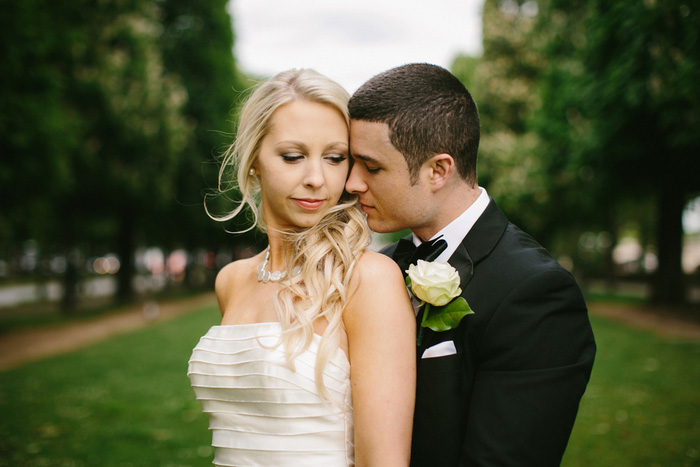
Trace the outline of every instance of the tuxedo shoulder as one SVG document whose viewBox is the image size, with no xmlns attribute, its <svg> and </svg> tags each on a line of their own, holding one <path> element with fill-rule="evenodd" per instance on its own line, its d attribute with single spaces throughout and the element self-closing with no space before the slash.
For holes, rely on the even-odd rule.
<svg viewBox="0 0 700 467">
<path fill-rule="evenodd" d="M 496 246 L 485 259 L 475 265 L 474 276 L 471 282 L 480 289 L 487 289 L 492 296 L 506 297 L 511 291 L 521 288 L 526 282 L 530 288 L 534 284 L 550 284 L 557 287 L 566 284 L 577 289 L 576 280 L 572 274 L 558 263 L 537 241 L 511 223 Z"/>
<path fill-rule="evenodd" d="M 476 282 L 488 288 L 494 294 L 503 298 L 523 295 L 538 296 L 543 297 L 552 292 L 563 293 L 568 297 L 579 302 L 581 293 L 575 277 L 572 273 L 562 266 L 541 246 L 531 237 L 527 236 L 516 239 L 517 245 L 511 248 L 505 248 L 499 252 L 495 252 L 475 273 Z M 499 279 L 494 285 L 490 283 L 495 276 Z M 485 280 L 489 283 L 483 284 Z"/>
<path fill-rule="evenodd" d="M 388 257 L 392 257 L 393 254 L 396 249 L 398 242 L 394 242 L 380 249 L 379 252 L 380 254 Z"/>
<path fill-rule="evenodd" d="M 511 256 L 510 261 L 518 263 L 528 274 L 532 274 L 534 270 L 560 269 L 565 271 L 546 249 L 531 236 L 518 228 L 517 226 L 510 224 L 507 229 L 502 241 L 497 249 L 496 253 Z"/>
</svg>

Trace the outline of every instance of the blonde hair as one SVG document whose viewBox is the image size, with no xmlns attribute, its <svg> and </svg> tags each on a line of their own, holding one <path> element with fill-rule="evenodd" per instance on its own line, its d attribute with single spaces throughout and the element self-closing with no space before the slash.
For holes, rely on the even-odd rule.
<svg viewBox="0 0 700 467">
<path fill-rule="evenodd" d="M 315 368 L 316 383 L 321 395 L 328 396 L 323 380 L 323 370 L 333 352 L 338 349 L 343 328 L 342 313 L 348 301 L 349 282 L 357 259 L 370 243 L 370 233 L 356 196 L 344 193 L 339 201 L 313 226 L 307 229 L 282 232 L 288 255 L 285 260 L 288 279 L 280 282 L 275 298 L 275 308 L 283 330 L 281 341 L 290 366 L 294 368 L 294 359 L 308 348 L 314 336 L 314 322 L 320 318 L 327 319 L 328 325 L 321 338 Z M 296 69 L 283 72 L 264 82 L 252 93 L 242 110 L 235 140 L 225 153 L 219 173 L 219 192 L 224 193 L 237 187 L 241 192 L 240 203 L 228 214 L 213 219 L 224 221 L 239 215 L 247 206 L 253 214 L 253 223 L 247 230 L 257 227 L 264 232 L 266 228 L 260 195 L 260 183 L 249 172 L 259 153 L 261 142 L 269 131 L 271 117 L 278 108 L 285 104 L 296 101 L 308 101 L 327 105 L 339 111 L 349 126 L 347 104 L 350 96 L 339 84 L 313 70 L 307 69 Z M 231 170 L 236 174 L 235 182 L 225 178 Z M 291 274 L 296 265 L 302 268 L 298 275 Z"/>
<path fill-rule="evenodd" d="M 307 101 L 327 105 L 340 112 L 348 126 L 350 121 L 348 110 L 349 93 L 337 83 L 312 69 L 294 69 L 282 72 L 260 84 L 249 97 L 241 111 L 235 140 L 224 153 L 219 172 L 218 183 L 219 192 L 224 193 L 238 189 L 242 197 L 237 207 L 224 216 L 213 216 L 207 211 L 215 220 L 226 221 L 232 219 L 247 207 L 254 217 L 251 226 L 240 233 L 253 229 L 257 226 L 262 232 L 266 231 L 260 194 L 260 186 L 257 178 L 249 173 L 258 156 L 262 140 L 269 133 L 271 117 L 280 106 L 296 101 Z M 235 179 L 227 178 L 230 172 L 235 174 Z"/>
</svg>

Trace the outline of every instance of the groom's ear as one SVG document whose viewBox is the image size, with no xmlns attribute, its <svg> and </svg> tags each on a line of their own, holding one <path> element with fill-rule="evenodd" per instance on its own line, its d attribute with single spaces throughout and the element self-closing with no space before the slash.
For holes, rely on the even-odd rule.
<svg viewBox="0 0 700 467">
<path fill-rule="evenodd" d="M 424 165 L 424 169 L 426 170 L 429 184 L 433 189 L 433 191 L 437 191 L 443 187 L 454 173 L 456 169 L 454 158 L 448 154 L 442 153 L 443 154 L 438 154 L 429 159 Z"/>
</svg>

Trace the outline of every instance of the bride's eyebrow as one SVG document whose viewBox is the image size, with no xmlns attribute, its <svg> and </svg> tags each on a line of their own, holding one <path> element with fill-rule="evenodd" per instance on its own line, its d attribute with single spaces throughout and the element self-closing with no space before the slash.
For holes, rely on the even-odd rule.
<svg viewBox="0 0 700 467">
<path fill-rule="evenodd" d="M 305 143 L 298 141 L 288 140 L 284 140 L 276 143 L 276 146 L 286 145 L 290 145 L 297 146 L 301 148 L 305 148 L 307 147 Z"/>
<path fill-rule="evenodd" d="M 279 142 L 275 143 L 274 148 L 279 151 L 291 150 L 295 150 L 308 153 L 309 149 L 305 143 L 298 141 L 289 140 L 279 141 Z"/>
<path fill-rule="evenodd" d="M 348 144 L 344 142 L 338 141 L 339 142 L 334 142 L 327 145 L 325 149 L 332 149 L 339 148 L 345 150 L 349 149 L 348 148 Z"/>
</svg>

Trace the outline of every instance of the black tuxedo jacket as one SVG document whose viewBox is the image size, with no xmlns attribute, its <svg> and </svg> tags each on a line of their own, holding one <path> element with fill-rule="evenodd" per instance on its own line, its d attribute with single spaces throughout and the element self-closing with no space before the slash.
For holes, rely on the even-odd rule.
<svg viewBox="0 0 700 467">
<path fill-rule="evenodd" d="M 460 273 L 462 294 L 475 313 L 464 318 L 456 329 L 438 333 L 426 328 L 422 344 L 418 349 L 417 376 L 417 394 L 413 433 L 411 467 L 465 466 L 559 466 L 568 441 L 583 393 L 589 380 L 596 349 L 584 299 L 572 275 L 558 264 L 543 247 L 511 223 L 492 200 L 448 262 Z M 453 340 L 458 354 L 434 358 L 421 359 L 425 349 L 447 340 Z M 391 256 L 396 245 L 391 245 L 382 252 Z"/>
</svg>

